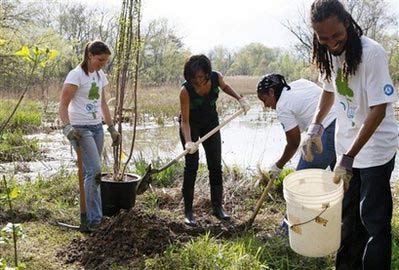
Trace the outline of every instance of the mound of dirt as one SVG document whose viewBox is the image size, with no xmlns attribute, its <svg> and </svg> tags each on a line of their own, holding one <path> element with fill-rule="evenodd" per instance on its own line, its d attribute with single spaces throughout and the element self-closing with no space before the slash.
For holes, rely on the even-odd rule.
<svg viewBox="0 0 399 270">
<path fill-rule="evenodd" d="M 213 220 L 199 220 L 199 226 L 193 228 L 166 218 L 144 212 L 142 209 L 137 207 L 131 210 L 119 213 L 117 216 L 107 221 L 93 234 L 84 240 L 80 239 L 76 239 L 69 244 L 66 248 L 58 253 L 66 263 L 80 262 L 87 269 L 110 269 L 112 265 L 129 266 L 129 269 L 139 268 L 139 264 L 146 258 L 155 256 L 157 254 L 162 254 L 169 245 L 173 243 L 183 243 L 188 241 L 194 237 L 209 231 L 213 236 L 222 237 L 229 237 L 242 230 L 242 226 L 238 226 L 232 222 L 220 222 L 214 223 Z"/>
</svg>

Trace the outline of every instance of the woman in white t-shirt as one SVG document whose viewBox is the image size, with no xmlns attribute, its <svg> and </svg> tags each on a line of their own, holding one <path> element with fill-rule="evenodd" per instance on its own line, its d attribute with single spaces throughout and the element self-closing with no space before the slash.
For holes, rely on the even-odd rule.
<svg viewBox="0 0 399 270">
<path fill-rule="evenodd" d="M 293 157 L 299 146 L 301 141 L 301 133 L 306 131 L 310 126 L 315 109 L 316 110 L 322 89 L 314 83 L 304 79 L 300 79 L 292 82 L 288 85 L 282 75 L 278 74 L 268 74 L 263 77 L 258 84 L 257 90 L 258 98 L 263 102 L 265 106 L 276 110 L 277 114 L 277 118 L 280 122 L 285 132 L 287 143 L 281 156 L 271 167 L 268 171 L 271 178 L 277 178 L 285 164 Z M 314 151 L 307 151 L 309 161 L 307 161 L 301 156 L 296 168 L 298 170 L 310 168 L 319 168 L 324 169 L 328 167 L 333 170 L 335 165 L 336 159 L 334 135 L 335 135 L 335 122 L 336 116 L 333 110 L 326 116 L 321 127 L 322 137 L 316 144 Z M 288 235 L 288 226 L 284 221 L 280 229 L 280 234 L 284 235 Z"/>
<path fill-rule="evenodd" d="M 265 106 L 276 110 L 277 114 L 277 118 L 281 123 L 286 135 L 287 144 L 281 156 L 272 166 L 269 171 L 271 177 L 276 178 L 284 166 L 293 156 L 299 147 L 301 140 L 301 133 L 306 131 L 311 123 L 314 112 L 317 107 L 318 102 L 322 89 L 314 83 L 304 79 L 300 79 L 292 82 L 288 85 L 282 75 L 278 74 L 269 74 L 264 76 L 258 84 L 257 93 L 259 99 L 263 102 Z M 335 123 L 336 116 L 334 111 L 331 111 L 323 121 L 322 126 L 324 131 L 323 135 L 317 145 L 317 153 L 312 157 L 310 161 L 306 161 L 301 157 L 297 166 L 297 170 L 309 168 L 320 168 L 324 169 L 329 167 L 333 170 L 336 159 L 334 143 Z"/>
<path fill-rule="evenodd" d="M 102 67 L 106 64 L 111 53 L 109 48 L 103 41 L 94 41 L 88 43 L 85 48 L 83 61 L 74 69 L 70 71 L 64 82 L 60 103 L 59 114 L 64 126 L 63 131 L 64 134 L 75 148 L 80 147 L 82 155 L 83 168 L 84 172 L 84 186 L 86 202 L 87 230 L 95 230 L 101 222 L 102 216 L 101 199 L 100 194 L 101 172 L 101 155 L 104 137 L 102 122 L 103 120 L 108 126 L 108 131 L 110 132 L 114 145 L 120 144 L 121 136 L 116 130 L 113 124 L 109 109 L 104 97 L 104 88 L 108 83 L 105 73 L 102 71 Z"/>
</svg>

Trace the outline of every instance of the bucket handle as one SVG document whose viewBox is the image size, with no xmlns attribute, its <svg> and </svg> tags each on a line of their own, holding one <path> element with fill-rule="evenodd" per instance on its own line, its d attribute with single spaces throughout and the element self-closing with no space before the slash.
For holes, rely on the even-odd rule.
<svg viewBox="0 0 399 270">
<path fill-rule="evenodd" d="M 301 234 L 302 232 L 301 228 L 299 227 L 302 225 L 304 225 L 313 221 L 324 226 L 326 226 L 328 222 L 328 220 L 324 218 L 321 217 L 321 216 L 329 207 L 330 206 L 329 203 L 326 203 L 322 205 L 323 210 L 316 216 L 313 218 L 306 221 L 300 223 L 292 224 L 289 223 L 287 218 L 284 218 L 284 222 L 288 225 L 289 229 L 290 229 L 296 233 Z"/>
</svg>

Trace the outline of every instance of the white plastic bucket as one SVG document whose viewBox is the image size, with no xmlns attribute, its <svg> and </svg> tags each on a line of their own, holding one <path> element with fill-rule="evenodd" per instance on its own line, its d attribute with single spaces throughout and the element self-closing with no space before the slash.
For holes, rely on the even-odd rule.
<svg viewBox="0 0 399 270">
<path fill-rule="evenodd" d="M 338 184 L 332 183 L 333 173 L 320 169 L 306 169 L 294 172 L 287 176 L 283 182 L 283 191 L 287 206 L 287 213 L 289 229 L 289 240 L 291 249 L 301 255 L 311 257 L 322 257 L 337 251 L 340 245 L 341 235 L 341 214 L 343 194 L 343 186 L 342 181 Z"/>
</svg>

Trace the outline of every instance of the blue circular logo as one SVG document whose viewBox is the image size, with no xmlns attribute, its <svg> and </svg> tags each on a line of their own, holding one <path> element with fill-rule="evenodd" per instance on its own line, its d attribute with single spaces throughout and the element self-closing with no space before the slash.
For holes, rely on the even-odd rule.
<svg viewBox="0 0 399 270">
<path fill-rule="evenodd" d="M 347 107 L 345 103 L 341 101 L 340 104 L 341 104 L 344 111 L 346 111 L 346 107 Z"/>
<path fill-rule="evenodd" d="M 388 96 L 392 95 L 394 92 L 394 87 L 392 85 L 388 84 L 384 86 L 384 93 Z"/>
<path fill-rule="evenodd" d="M 86 109 L 88 112 L 92 112 L 94 110 L 94 106 L 92 104 L 88 104 L 86 105 Z"/>
</svg>

